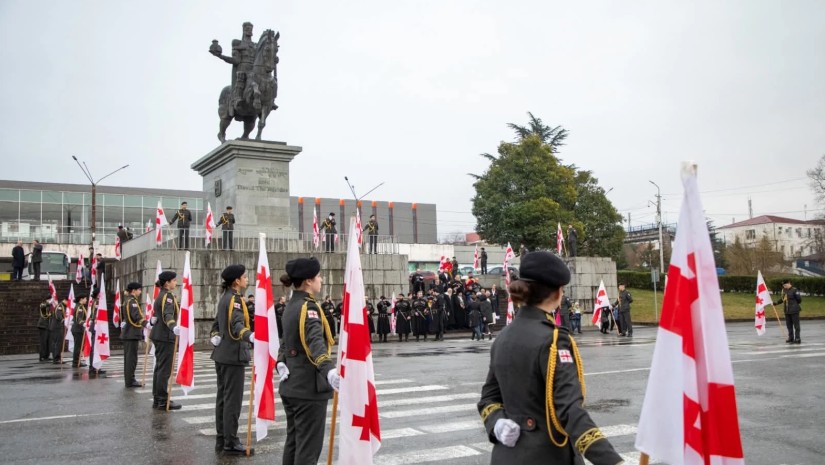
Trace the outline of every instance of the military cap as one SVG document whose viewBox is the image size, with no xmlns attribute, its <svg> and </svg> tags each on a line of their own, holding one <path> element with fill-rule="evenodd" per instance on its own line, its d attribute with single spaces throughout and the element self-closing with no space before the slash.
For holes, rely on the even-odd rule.
<svg viewBox="0 0 825 465">
<path fill-rule="evenodd" d="M 791 281 L 788 279 L 786 279 L 782 281 L 783 286 L 785 284 L 791 284 Z"/>
<path fill-rule="evenodd" d="M 300 258 L 289 261 L 286 265 L 285 270 L 288 276 L 294 281 L 314 278 L 320 271 L 320 264 L 314 256 L 309 258 Z"/>
<path fill-rule="evenodd" d="M 330 212 L 329 215 L 330 216 L 335 216 L 335 213 L 334 212 Z"/>
<path fill-rule="evenodd" d="M 241 264 L 237 264 L 228 266 L 221 272 L 221 279 L 227 282 L 232 282 L 237 279 L 241 278 L 246 271 L 245 266 Z"/>
<path fill-rule="evenodd" d="M 529 282 L 537 282 L 545 285 L 549 287 L 559 287 L 568 284 L 571 278 L 570 271 L 562 260 L 554 254 L 544 251 L 540 251 L 525 255 L 521 262 L 519 270 L 519 279 Z"/>
<path fill-rule="evenodd" d="M 158 282 L 162 285 L 176 278 L 177 274 L 173 271 L 162 271 L 158 277 Z"/>
<path fill-rule="evenodd" d="M 132 282 L 128 284 L 126 288 L 127 291 L 131 291 L 138 290 L 142 288 L 142 284 L 138 282 Z"/>
</svg>

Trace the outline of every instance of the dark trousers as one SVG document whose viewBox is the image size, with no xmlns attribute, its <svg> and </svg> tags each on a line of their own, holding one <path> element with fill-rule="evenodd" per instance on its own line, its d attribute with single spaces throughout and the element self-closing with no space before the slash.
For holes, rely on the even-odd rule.
<svg viewBox="0 0 825 465">
<path fill-rule="evenodd" d="M 74 331 L 73 329 L 72 333 L 74 340 L 74 345 L 72 361 L 72 366 L 78 366 L 80 359 L 81 351 L 84 339 L 83 331 Z"/>
<path fill-rule="evenodd" d="M 237 436 L 239 419 L 241 411 L 244 392 L 245 366 L 223 364 L 215 362 L 215 367 L 217 375 L 217 390 L 215 415 L 216 421 L 217 441 L 223 440 L 226 448 L 240 444 Z"/>
<path fill-rule="evenodd" d="M 223 238 L 222 245 L 223 249 L 233 250 L 234 230 L 222 230 Z"/>
<path fill-rule="evenodd" d="M 41 263 L 39 262 L 33 262 L 32 264 L 33 270 L 34 278 L 35 282 L 40 280 L 40 273 Z"/>
<path fill-rule="evenodd" d="M 127 387 L 131 386 L 132 383 L 137 382 L 135 378 L 135 373 L 137 365 L 139 340 L 123 340 L 124 362 L 124 382 Z"/>
<path fill-rule="evenodd" d="M 373 254 L 377 254 L 377 235 L 370 235 L 368 236 L 369 240 L 369 252 L 367 253 Z"/>
<path fill-rule="evenodd" d="M 326 411 L 329 400 L 311 400 L 297 399 L 281 396 L 287 419 L 287 435 L 285 443 L 282 465 L 295 465 L 314 464 L 318 463 L 322 448 L 325 435 Z"/>
<path fill-rule="evenodd" d="M 168 396 L 168 384 L 171 374 L 174 343 L 165 341 L 152 341 L 155 346 L 155 355 L 156 361 L 153 376 L 153 385 L 152 392 L 155 402 L 159 404 L 166 404 Z"/>
<path fill-rule="evenodd" d="M 579 315 L 580 316 L 575 316 L 571 318 L 571 332 L 576 332 L 581 333 L 581 316 Z"/>
<path fill-rule="evenodd" d="M 487 265 L 486 261 L 482 261 L 481 264 L 481 274 L 487 274 Z"/>
<path fill-rule="evenodd" d="M 53 360 L 57 361 L 62 359 L 63 339 L 64 333 L 62 329 L 49 331 L 49 341 L 50 351 L 52 355 Z"/>
<path fill-rule="evenodd" d="M 561 315 L 560 313 L 561 322 L 562 326 L 572 331 L 572 327 L 570 323 L 570 319 L 569 312 L 568 312 L 564 310 L 560 309 Z"/>
<path fill-rule="evenodd" d="M 12 280 L 14 280 L 18 281 L 22 279 L 23 267 L 21 266 L 19 267 L 13 267 L 13 271 Z"/>
<path fill-rule="evenodd" d="M 49 330 L 46 328 L 38 328 L 39 334 L 39 356 L 40 360 L 44 360 L 49 358 L 50 347 L 49 344 Z"/>
<path fill-rule="evenodd" d="M 628 336 L 632 335 L 633 331 L 631 316 L 630 311 L 620 311 L 621 321 L 621 331 Z"/>
<path fill-rule="evenodd" d="M 577 254 L 577 245 L 575 241 L 568 241 L 568 256 L 571 257 L 575 257 Z"/>
<path fill-rule="evenodd" d="M 333 233 L 326 233 L 325 236 L 326 240 L 325 241 L 325 252 L 334 252 L 334 242 L 335 234 Z"/>
<path fill-rule="evenodd" d="M 800 322 L 799 313 L 787 314 L 786 312 L 785 316 L 786 324 L 788 331 L 788 340 L 793 341 L 801 341 L 800 330 Z"/>
<path fill-rule="evenodd" d="M 179 234 L 178 247 L 184 249 L 189 249 L 190 228 L 179 228 Z"/>
</svg>

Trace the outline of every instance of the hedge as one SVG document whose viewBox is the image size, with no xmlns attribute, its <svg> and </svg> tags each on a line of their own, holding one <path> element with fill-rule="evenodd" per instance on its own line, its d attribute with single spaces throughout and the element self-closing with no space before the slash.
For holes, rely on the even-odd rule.
<svg viewBox="0 0 825 465">
<path fill-rule="evenodd" d="M 825 277 L 812 277 L 789 276 L 765 279 L 769 289 L 775 294 L 781 290 L 783 280 L 789 279 L 795 287 L 805 294 L 821 296 L 825 295 Z M 755 294 L 756 286 L 756 276 L 732 276 L 727 275 L 718 277 L 720 289 L 724 292 L 746 292 Z M 653 290 L 650 272 L 621 271 L 617 272 L 618 282 L 624 282 L 629 288 Z M 661 290 L 661 285 L 656 287 Z"/>
</svg>

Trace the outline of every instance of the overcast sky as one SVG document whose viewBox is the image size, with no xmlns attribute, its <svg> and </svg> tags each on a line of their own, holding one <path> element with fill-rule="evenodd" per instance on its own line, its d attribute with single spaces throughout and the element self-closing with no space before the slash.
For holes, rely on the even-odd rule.
<svg viewBox="0 0 825 465">
<path fill-rule="evenodd" d="M 3 163 L 2 179 L 81 183 L 86 181 L 70 155 L 84 159 L 97 177 L 129 162 L 130 168 L 106 180 L 103 184 L 163 188 L 202 189 L 201 179 L 189 166 L 218 145 L 217 95 L 230 80 L 230 66 L 207 53 L 212 39 L 218 39 L 228 54 L 244 20 L 255 24 L 254 41 L 267 27 L 281 31 L 278 110 L 271 115 L 263 137 L 304 147 L 291 166 L 291 194 L 310 197 L 351 197 L 343 176 L 348 176 L 360 194 L 385 181 L 370 199 L 438 204 L 439 234 L 472 230 L 471 200 L 474 192 L 468 172 L 481 174 L 487 166 L 479 152 L 495 153 L 498 143 L 514 139 L 507 122 L 525 124 L 528 110 L 552 125 L 561 125 L 571 133 L 559 156 L 565 161 L 593 171 L 615 205 L 635 225 L 654 222 L 656 189 L 649 179 L 661 185 L 665 221 L 676 222 L 681 200 L 680 161 L 697 160 L 705 210 L 719 226 L 748 218 L 748 197 L 752 198 L 754 215 L 773 214 L 803 219 L 818 212 L 804 174 L 825 152 L 825 7 L 824 1 L 625 1 L 621 2 L 495 1 L 227 1 L 53 2 L 5 0 L 0 1 L 0 149 Z M 241 126 L 233 122 L 228 136 L 239 137 Z"/>
</svg>

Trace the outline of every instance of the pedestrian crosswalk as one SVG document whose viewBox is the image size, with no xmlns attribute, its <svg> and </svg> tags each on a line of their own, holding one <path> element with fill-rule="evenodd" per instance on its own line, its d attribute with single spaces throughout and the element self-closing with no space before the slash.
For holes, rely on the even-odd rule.
<svg viewBox="0 0 825 465">
<path fill-rule="evenodd" d="M 444 383 L 424 383 L 410 377 L 383 378 L 380 371 L 375 374 L 381 424 L 382 446 L 375 458 L 375 463 L 382 465 L 409 465 L 439 462 L 446 464 L 464 465 L 489 463 L 489 455 L 492 450 L 476 409 L 476 402 L 479 398 L 481 382 L 452 384 Z M 192 434 L 207 437 L 214 436 L 216 381 L 214 365 L 207 352 L 195 352 L 195 389 L 186 397 L 176 384 L 172 391 L 172 398 L 183 405 L 182 409 L 173 413 L 174 417 L 192 429 Z M 639 458 L 633 447 L 636 425 L 602 425 L 602 430 L 629 464 L 637 464 Z M 255 444 L 256 454 L 272 454 L 278 462 L 283 449 L 286 425 L 283 409 L 278 398 L 276 402 L 276 423 L 265 440 Z M 106 363 L 108 382 L 123 388 L 122 356 L 112 356 Z M 152 362 L 150 358 L 147 374 L 147 386 L 131 391 L 145 398 L 147 410 L 151 402 L 151 384 Z M 243 429 L 247 423 L 249 410 L 248 395 L 246 395 L 240 421 Z M 141 357 L 137 373 L 139 381 L 143 362 Z M 328 426 L 332 418 L 330 402 L 327 417 Z M 326 463 L 326 445 L 320 463 Z M 250 387 L 250 377 L 246 377 L 246 390 Z M 246 431 L 241 431 L 239 436 L 244 436 Z"/>
</svg>

